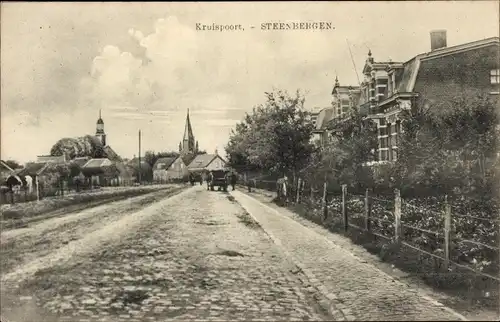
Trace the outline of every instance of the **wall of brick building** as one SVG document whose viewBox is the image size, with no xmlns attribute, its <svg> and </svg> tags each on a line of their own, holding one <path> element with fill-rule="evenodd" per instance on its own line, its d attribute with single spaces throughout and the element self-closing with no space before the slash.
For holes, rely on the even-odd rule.
<svg viewBox="0 0 500 322">
<path fill-rule="evenodd" d="M 415 83 L 414 92 L 419 93 L 419 96 L 431 103 L 433 107 L 441 109 L 445 108 L 453 98 L 464 94 L 470 97 L 475 94 L 482 93 L 499 92 L 499 85 L 492 85 L 490 81 L 490 70 L 499 68 L 499 53 L 500 47 L 497 43 L 485 47 L 445 56 L 421 61 L 419 72 Z M 497 99 L 499 95 L 492 95 L 492 98 Z"/>
</svg>

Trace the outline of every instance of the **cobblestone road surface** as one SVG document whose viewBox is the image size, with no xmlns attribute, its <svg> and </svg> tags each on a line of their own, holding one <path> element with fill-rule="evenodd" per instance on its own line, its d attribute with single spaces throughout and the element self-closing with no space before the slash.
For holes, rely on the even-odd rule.
<svg viewBox="0 0 500 322">
<path fill-rule="evenodd" d="M 331 320 L 317 303 L 322 300 L 317 291 L 309 285 L 306 278 L 239 205 L 227 193 L 206 191 L 203 187 L 196 186 L 172 198 L 157 202 L 149 208 L 129 214 L 113 223 L 82 236 L 57 250 L 57 255 L 46 254 L 41 260 L 45 264 L 27 274 L 2 276 L 2 314 L 10 321 L 154 321 L 179 320 Z"/>
<path fill-rule="evenodd" d="M 451 310 L 436 302 L 417 294 L 417 290 L 410 288 L 406 285 L 395 280 L 373 266 L 362 261 L 343 249 L 337 246 L 323 236 L 280 213 L 288 211 L 284 209 L 277 210 L 264 205 L 255 199 L 239 191 L 230 192 L 280 246 L 286 252 L 290 255 L 299 266 L 303 268 L 311 283 L 319 288 L 331 301 L 330 311 L 336 320 L 344 319 L 355 320 L 460 320 L 460 316 Z"/>
</svg>

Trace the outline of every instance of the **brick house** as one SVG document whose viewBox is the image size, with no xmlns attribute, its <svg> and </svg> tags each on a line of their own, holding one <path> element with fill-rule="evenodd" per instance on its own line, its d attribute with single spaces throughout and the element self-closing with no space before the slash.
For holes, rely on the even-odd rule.
<svg viewBox="0 0 500 322">
<path fill-rule="evenodd" d="M 476 94 L 487 94 L 498 100 L 500 89 L 500 43 L 498 37 L 489 38 L 455 46 L 447 47 L 446 31 L 439 30 L 431 32 L 431 51 L 416 56 L 405 62 L 376 62 L 370 50 L 363 69 L 364 80 L 361 84 L 358 106 L 359 111 L 376 122 L 378 130 L 378 163 L 397 160 L 398 142 L 401 132 L 401 125 L 398 115 L 403 109 L 408 109 L 415 103 L 417 98 L 430 106 L 436 112 L 447 108 L 453 98 L 464 94 L 471 97 Z"/>
<path fill-rule="evenodd" d="M 153 167 L 153 180 L 158 181 L 167 181 L 177 179 L 182 179 L 188 175 L 188 171 L 187 167 L 184 162 L 182 157 L 180 156 L 176 156 L 159 158 L 156 162 Z"/>
</svg>

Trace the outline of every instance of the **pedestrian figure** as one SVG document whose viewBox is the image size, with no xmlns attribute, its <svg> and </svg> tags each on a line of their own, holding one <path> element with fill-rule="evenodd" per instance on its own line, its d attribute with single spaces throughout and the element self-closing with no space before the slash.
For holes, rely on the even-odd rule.
<svg viewBox="0 0 500 322">
<path fill-rule="evenodd" d="M 231 184 L 233 192 L 235 189 L 235 187 L 237 179 L 237 175 L 236 173 L 232 173 L 231 176 L 230 181 L 231 179 Z"/>
<path fill-rule="evenodd" d="M 286 175 L 283 177 L 278 179 L 277 182 L 277 196 L 278 200 L 282 201 L 286 203 L 288 195 L 287 196 L 288 188 L 288 179 Z"/>
<path fill-rule="evenodd" d="M 207 182 L 207 190 L 210 190 L 210 186 L 213 179 L 213 175 L 211 171 L 208 173 Z"/>
</svg>

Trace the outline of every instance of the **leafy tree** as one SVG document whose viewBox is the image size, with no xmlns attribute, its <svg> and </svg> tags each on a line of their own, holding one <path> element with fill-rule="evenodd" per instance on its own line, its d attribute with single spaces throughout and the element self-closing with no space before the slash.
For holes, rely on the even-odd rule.
<svg viewBox="0 0 500 322">
<path fill-rule="evenodd" d="M 401 115 L 403 120 L 402 125 L 403 134 L 399 146 L 399 153 L 396 169 L 398 179 L 403 188 L 414 187 L 431 192 L 452 193 L 484 195 L 493 190 L 496 180 L 495 174 L 495 164 L 498 160 L 496 153 L 498 146 L 498 130 L 499 118 L 495 108 L 495 104 L 487 97 L 480 96 L 471 98 L 463 97 L 454 98 L 448 109 L 440 110 L 433 109 L 430 103 L 423 101 L 417 101 L 410 110 L 403 111 Z"/>
<path fill-rule="evenodd" d="M 318 149 L 315 156 L 316 164 L 312 165 L 315 179 L 322 180 L 325 175 L 330 180 L 332 189 L 339 189 L 341 184 L 348 184 L 353 188 L 360 189 L 373 186 L 373 176 L 371 168 L 365 165 L 366 163 L 375 159 L 375 152 L 377 148 L 377 131 L 375 123 L 372 120 L 363 118 L 358 112 L 356 108 L 352 108 L 348 118 L 336 120 L 330 128 L 332 133 L 329 141 L 323 149 Z"/>
<path fill-rule="evenodd" d="M 95 137 L 88 135 L 84 136 L 75 138 L 65 138 L 61 139 L 55 143 L 51 149 L 50 154 L 54 156 L 66 155 L 67 160 L 73 159 L 76 157 L 83 157 L 100 158 L 105 157 L 105 155 L 102 144 Z"/>
<path fill-rule="evenodd" d="M 144 157 L 144 161 L 146 161 L 151 167 L 156 163 L 157 159 L 157 154 L 153 151 L 146 151 Z"/>
<path fill-rule="evenodd" d="M 297 91 L 295 96 L 291 96 L 285 91 L 275 90 L 271 92 L 266 92 L 266 102 L 254 108 L 252 114 L 247 114 L 242 122 L 236 125 L 230 136 L 229 142 L 225 148 L 228 156 L 230 165 L 236 169 L 241 168 L 255 168 L 279 175 L 287 173 L 295 177 L 298 171 L 307 163 L 314 148 L 310 141 L 313 126 L 309 119 L 308 114 L 304 109 L 304 97 Z"/>
</svg>

